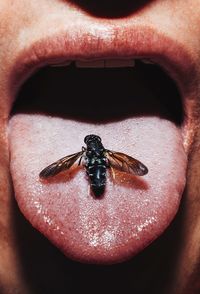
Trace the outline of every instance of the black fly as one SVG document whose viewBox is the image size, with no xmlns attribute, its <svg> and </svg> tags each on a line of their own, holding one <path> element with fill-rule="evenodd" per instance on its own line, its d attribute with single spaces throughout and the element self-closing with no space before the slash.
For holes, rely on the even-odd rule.
<svg viewBox="0 0 200 294">
<path fill-rule="evenodd" d="M 100 196 L 104 193 L 106 182 L 106 170 L 111 167 L 121 171 L 133 174 L 138 176 L 142 176 L 148 173 L 148 169 L 144 164 L 137 160 L 125 154 L 120 152 L 116 152 L 105 149 L 103 145 L 99 136 L 91 134 L 86 136 L 84 140 L 86 147 L 82 147 L 82 151 L 64 157 L 48 166 L 40 172 L 40 178 L 47 178 L 55 175 L 59 173 L 64 170 L 68 169 L 79 159 L 78 165 L 80 165 L 83 159 L 84 162 L 83 165 L 85 166 L 90 182 L 91 187 L 96 197 Z"/>
</svg>

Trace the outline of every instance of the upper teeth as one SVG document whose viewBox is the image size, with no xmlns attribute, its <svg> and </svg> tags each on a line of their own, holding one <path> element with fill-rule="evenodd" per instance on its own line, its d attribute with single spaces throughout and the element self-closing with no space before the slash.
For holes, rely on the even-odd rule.
<svg viewBox="0 0 200 294">
<path fill-rule="evenodd" d="M 50 66 L 55 67 L 62 67 L 67 66 L 71 64 L 71 61 L 65 61 L 57 63 L 53 64 L 50 64 Z"/>
<path fill-rule="evenodd" d="M 117 60 L 107 59 L 109 60 L 105 60 L 87 61 L 76 61 L 75 63 L 77 67 L 84 68 L 109 68 L 126 67 L 134 67 L 135 63 L 135 62 L 132 58 L 131 60 L 121 59 L 115 59 Z"/>
<path fill-rule="evenodd" d="M 156 64 L 150 59 L 142 59 L 141 61 L 146 64 Z"/>
<path fill-rule="evenodd" d="M 107 60 L 102 60 L 84 61 L 80 61 L 82 60 L 75 61 L 75 63 L 76 67 L 81 68 L 111 68 L 130 67 L 134 67 L 135 65 L 135 60 L 133 59 L 105 59 Z M 69 61 L 63 61 L 59 63 L 52 64 L 49 66 L 58 67 L 62 67 L 70 65 L 73 62 Z M 140 60 L 144 63 L 150 64 L 153 64 L 153 62 L 149 59 L 142 59 Z"/>
</svg>

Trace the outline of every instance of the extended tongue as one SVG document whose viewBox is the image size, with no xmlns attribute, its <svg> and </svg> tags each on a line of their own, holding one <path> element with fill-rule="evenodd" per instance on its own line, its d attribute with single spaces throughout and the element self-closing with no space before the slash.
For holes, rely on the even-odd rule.
<svg viewBox="0 0 200 294">
<path fill-rule="evenodd" d="M 171 122 L 154 116 L 148 117 L 127 118 L 116 122 L 94 124 L 68 119 L 64 119 L 39 115 L 17 114 L 10 120 L 10 138 L 11 170 L 16 198 L 22 212 L 29 221 L 67 256 L 79 261 L 93 263 L 116 263 L 131 257 L 143 249 L 161 234 L 171 221 L 176 213 L 185 184 L 186 156 L 182 144 L 182 140 L 179 129 Z M 88 179 L 84 168 L 76 168 L 63 173 L 45 182 L 40 180 L 39 173 L 47 165 L 67 155 L 80 151 L 83 144 L 83 138 L 91 132 L 101 136 L 105 148 L 116 151 L 123 152 L 143 162 L 149 168 L 149 173 L 143 177 L 136 177 L 125 173 L 115 172 L 115 177 L 108 171 L 105 193 L 100 199 L 91 196 Z"/>
</svg>

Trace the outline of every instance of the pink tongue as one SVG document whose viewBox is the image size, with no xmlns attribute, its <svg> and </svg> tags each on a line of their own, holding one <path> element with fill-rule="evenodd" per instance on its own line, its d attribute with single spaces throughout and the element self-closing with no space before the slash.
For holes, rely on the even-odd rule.
<svg viewBox="0 0 200 294">
<path fill-rule="evenodd" d="M 17 114 L 10 120 L 10 136 L 11 168 L 16 198 L 22 212 L 29 221 L 67 256 L 79 261 L 93 263 L 115 263 L 131 257 L 143 249 L 163 232 L 176 214 L 185 183 L 186 157 L 182 144 L 182 140 L 179 129 L 172 123 L 166 120 L 153 117 L 133 118 L 106 124 L 92 124 L 38 115 Z M 135 177 L 124 173 L 116 172 L 114 177 L 108 172 L 105 196 L 100 199 L 96 199 L 90 195 L 89 183 L 84 168 L 80 168 L 68 171 L 45 182 L 39 179 L 39 174 L 42 169 L 51 163 L 67 155 L 80 151 L 83 144 L 84 137 L 93 132 L 101 137 L 105 148 L 117 151 L 121 151 L 142 161 L 149 168 L 149 173 L 143 177 Z"/>
</svg>

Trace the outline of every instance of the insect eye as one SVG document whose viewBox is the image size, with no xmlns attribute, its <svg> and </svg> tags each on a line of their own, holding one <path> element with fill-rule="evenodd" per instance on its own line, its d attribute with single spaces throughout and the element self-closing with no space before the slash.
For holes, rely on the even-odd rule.
<svg viewBox="0 0 200 294">
<path fill-rule="evenodd" d="M 87 135 L 84 139 L 84 143 L 86 143 L 87 145 L 88 140 L 90 136 L 91 135 Z"/>
<path fill-rule="evenodd" d="M 96 139 L 101 142 L 101 138 L 98 136 L 96 136 Z"/>
</svg>

